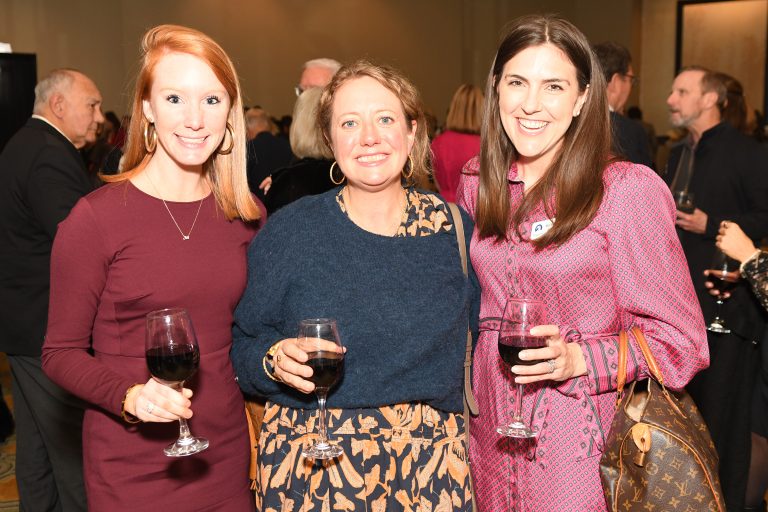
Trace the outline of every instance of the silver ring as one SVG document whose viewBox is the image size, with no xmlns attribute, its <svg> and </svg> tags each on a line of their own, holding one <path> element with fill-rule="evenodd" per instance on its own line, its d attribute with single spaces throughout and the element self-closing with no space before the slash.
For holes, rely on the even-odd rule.
<svg viewBox="0 0 768 512">
<path fill-rule="evenodd" d="M 145 409 L 148 414 L 151 414 L 155 407 L 155 404 L 151 402 L 148 401 L 146 406 Z"/>
<path fill-rule="evenodd" d="M 554 373 L 554 372 L 556 368 L 556 364 L 554 359 L 550 359 L 546 361 L 548 363 L 549 367 L 549 372 L 550 374 Z"/>
</svg>

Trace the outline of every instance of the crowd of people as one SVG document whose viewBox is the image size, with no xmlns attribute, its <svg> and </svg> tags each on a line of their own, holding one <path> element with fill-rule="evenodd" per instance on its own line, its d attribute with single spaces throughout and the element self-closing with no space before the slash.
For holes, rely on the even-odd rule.
<svg viewBox="0 0 768 512">
<path fill-rule="evenodd" d="M 764 510 L 768 471 L 768 256 L 758 245 L 768 234 L 768 149 L 751 135 L 741 84 L 726 74 L 693 65 L 678 72 L 667 100 L 671 124 L 683 133 L 662 162 L 644 125 L 623 115 L 635 77 L 629 51 L 614 42 L 591 44 L 576 26 L 559 17 L 535 15 L 516 19 L 506 27 L 483 88 L 462 83 L 453 95 L 444 129 L 434 131 L 417 89 L 403 73 L 385 64 L 312 59 L 302 69 L 288 136 L 262 107 L 244 108 L 236 68 L 220 45 L 198 30 L 172 25 L 153 27 L 142 38 L 139 69 L 129 117 L 103 114 L 97 85 L 79 70 L 57 69 L 38 82 L 33 116 L 0 153 L 0 311 L 5 329 L 0 344 L 11 365 L 17 441 L 17 481 L 23 510 L 373 510 L 608 511 L 598 468 L 617 404 L 618 366 L 626 363 L 628 381 L 647 379 L 652 372 L 631 335 L 626 360 L 620 363 L 619 332 L 640 327 L 670 390 L 688 390 L 702 413 L 719 456 L 720 482 L 729 511 Z M 150 373 L 145 356 L 146 319 L 150 311 L 183 306 L 194 323 L 199 345 L 194 376 L 175 387 Z M 308 318 L 335 319 L 343 346 L 322 345 L 329 358 L 343 358 L 344 371 L 319 408 L 313 393 L 325 385 L 297 329 Z M 524 334 L 541 342 L 522 349 L 511 367 L 502 360 L 497 343 L 511 297 L 546 303 L 546 320 Z M 178 436 L 179 419 L 211 442 L 194 456 L 167 457 L 162 448 Z M 498 434 L 518 403 L 534 432 L 523 440 Z M 320 428 L 342 453 L 321 461 L 308 455 Z M 719 251 L 739 262 L 724 290 L 712 262 Z M 715 294 L 728 325 L 713 328 Z M 471 336 L 471 382 L 464 382 L 468 331 Z M 464 413 L 473 393 L 478 414 Z"/>
</svg>

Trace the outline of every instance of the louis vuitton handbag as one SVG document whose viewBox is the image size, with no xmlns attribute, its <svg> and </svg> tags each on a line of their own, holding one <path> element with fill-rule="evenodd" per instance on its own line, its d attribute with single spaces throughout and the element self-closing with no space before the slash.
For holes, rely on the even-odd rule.
<svg viewBox="0 0 768 512">
<path fill-rule="evenodd" d="M 705 424 L 688 393 L 665 389 L 663 376 L 640 329 L 636 326 L 630 330 L 647 362 L 651 377 L 646 381 L 632 382 L 625 392 L 628 339 L 626 330 L 619 334 L 618 400 L 615 415 L 600 463 L 601 478 L 608 508 L 611 512 L 656 511 L 726 511 L 717 474 L 717 455 Z"/>
</svg>

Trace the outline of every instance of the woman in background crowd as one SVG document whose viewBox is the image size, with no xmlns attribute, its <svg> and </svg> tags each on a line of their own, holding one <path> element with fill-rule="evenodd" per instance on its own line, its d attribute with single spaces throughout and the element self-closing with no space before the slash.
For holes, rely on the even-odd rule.
<svg viewBox="0 0 768 512">
<path fill-rule="evenodd" d="M 529 16 L 513 21 L 497 52 L 487 82 L 480 157 L 467 164 L 459 189 L 459 202 L 477 220 L 470 253 L 482 288 L 479 337 L 473 360 L 473 386 L 481 414 L 472 420 L 470 455 L 479 508 L 486 511 L 607 510 L 597 466 L 615 410 L 619 330 L 641 327 L 670 388 L 680 389 L 709 362 L 704 325 L 674 226 L 675 208 L 665 183 L 645 166 L 611 160 L 609 115 L 603 75 L 585 36 L 567 20 L 548 16 Z M 533 327 L 529 334 L 546 338 L 546 347 L 522 350 L 519 357 L 530 365 L 504 365 L 497 351 L 498 321 L 510 296 L 542 300 L 547 306 L 546 324 Z M 537 434 L 534 439 L 515 439 L 498 435 L 496 427 L 509 422 L 513 401 L 512 381 L 524 384 L 523 415 Z M 628 381 L 646 378 L 649 370 L 634 339 L 629 340 Z"/>
<path fill-rule="evenodd" d="M 81 199 L 60 227 L 53 247 L 49 323 L 43 354 L 43 367 L 52 380 L 93 405 L 86 411 L 84 425 L 84 465 L 89 508 L 95 511 L 218 510 L 253 511 L 253 499 L 248 487 L 249 441 L 243 403 L 230 360 L 232 312 L 246 281 L 246 249 L 257 227 L 247 221 L 264 217 L 248 190 L 245 172 L 245 134 L 239 85 L 233 64 L 220 46 L 203 33 L 185 27 L 162 25 L 149 30 L 143 38 L 141 68 L 137 79 L 123 173 L 107 178 L 109 184 Z M 199 371 L 179 392 L 149 377 L 145 355 L 145 318 L 148 312 L 169 307 L 185 307 L 194 323 L 200 348 Z M 179 435 L 178 418 L 189 418 L 195 432 L 210 439 L 208 450 L 185 458 L 168 458 L 162 450 Z"/>
<path fill-rule="evenodd" d="M 749 474 L 747 484 L 744 510 L 765 511 L 764 497 L 768 487 L 768 332 L 761 345 L 762 361 L 762 370 L 758 375 L 753 393 L 751 447 Z M 757 248 L 751 239 L 746 235 L 738 224 L 728 221 L 722 221 L 716 243 L 717 247 L 730 257 L 740 262 L 740 275 L 751 285 L 755 295 L 765 309 L 768 310 L 768 253 Z"/>
<path fill-rule="evenodd" d="M 440 193 L 448 202 L 456 202 L 456 192 L 462 167 L 472 158 L 478 155 L 480 150 L 480 131 L 482 119 L 483 95 L 479 87 L 468 84 L 463 84 L 454 93 L 446 119 L 445 131 L 436 137 L 432 143 L 434 177 Z"/>
<path fill-rule="evenodd" d="M 274 172 L 271 177 L 271 183 L 265 196 L 265 203 L 269 214 L 305 195 L 313 195 L 322 193 L 339 185 L 331 180 L 330 171 L 333 155 L 323 139 L 323 135 L 317 123 L 317 112 L 322 92 L 322 88 L 310 88 L 298 96 L 293 113 L 293 121 L 290 128 L 290 144 L 293 154 L 297 160 L 285 167 Z"/>
<path fill-rule="evenodd" d="M 409 81 L 393 69 L 361 61 L 340 69 L 323 92 L 319 109 L 319 123 L 335 157 L 334 180 L 343 186 L 320 195 L 304 197 L 278 211 L 250 247 L 248 285 L 236 312 L 232 358 L 243 391 L 268 397 L 259 443 L 256 498 L 258 510 L 409 510 L 424 509 L 470 511 L 471 498 L 462 413 L 463 364 L 470 307 L 478 302 L 473 272 L 468 280 L 462 272 L 454 218 L 440 197 L 413 188 L 429 174 L 429 144 L 418 92 Z M 300 455 L 315 440 L 317 407 L 307 353 L 299 348 L 296 338 L 299 320 L 320 317 L 335 318 L 345 350 L 344 375 L 328 396 L 328 429 L 330 440 L 343 448 L 343 456 L 321 463 Z M 471 230 L 470 220 L 464 215 L 463 223 Z"/>
</svg>

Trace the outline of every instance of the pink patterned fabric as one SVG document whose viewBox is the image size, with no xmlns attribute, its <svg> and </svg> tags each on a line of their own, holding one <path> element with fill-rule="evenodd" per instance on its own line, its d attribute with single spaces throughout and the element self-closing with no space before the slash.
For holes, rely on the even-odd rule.
<svg viewBox="0 0 768 512">
<path fill-rule="evenodd" d="M 543 208 L 533 212 L 522 227 L 523 241 L 510 234 L 510 241 L 481 240 L 474 231 L 470 257 L 482 288 L 480 319 L 481 329 L 473 361 L 473 387 L 481 412 L 471 425 L 470 457 L 480 511 L 606 511 L 599 475 L 599 458 L 613 415 L 616 397 L 617 332 L 635 325 L 641 326 L 670 388 L 682 389 L 695 374 L 707 366 L 709 359 L 704 322 L 674 226 L 675 208 L 667 187 L 649 168 L 625 162 L 611 163 L 604 173 L 605 193 L 598 212 L 592 223 L 561 246 L 536 252 L 527 240 L 533 224 L 546 219 Z M 496 328 L 508 296 L 524 296 L 545 301 L 548 307 L 548 323 L 557 324 L 568 339 L 582 344 L 589 374 L 562 383 L 550 382 L 526 386 L 522 411 L 539 431 L 538 439 L 522 441 L 499 436 L 495 427 L 510 420 L 515 395 L 510 372 L 498 355 Z M 459 187 L 458 201 L 474 218 L 478 183 L 479 160 L 475 158 L 466 165 Z M 628 379 L 644 378 L 648 368 L 632 339 L 628 363 Z M 513 165 L 509 173 L 509 192 L 513 209 L 522 199 L 523 186 Z"/>
</svg>

